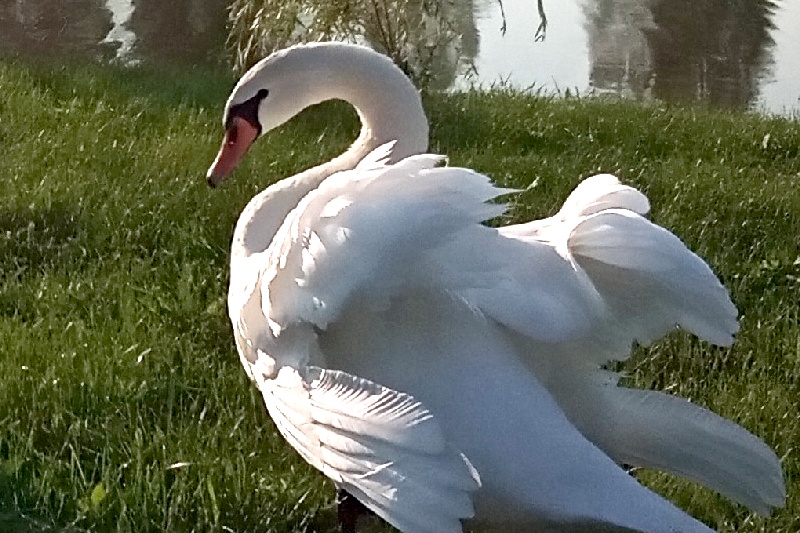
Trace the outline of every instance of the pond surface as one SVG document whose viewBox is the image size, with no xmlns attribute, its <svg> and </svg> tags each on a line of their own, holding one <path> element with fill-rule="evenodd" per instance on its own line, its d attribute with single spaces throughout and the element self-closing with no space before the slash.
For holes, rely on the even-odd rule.
<svg viewBox="0 0 800 533">
<path fill-rule="evenodd" d="M 689 100 L 702 99 L 719 106 L 762 110 L 783 114 L 798 114 L 800 102 L 800 0 L 789 0 L 776 2 L 709 0 L 569 0 L 547 9 L 547 36 L 543 42 L 533 42 L 532 36 L 540 20 L 534 1 L 527 0 L 507 0 L 504 4 L 507 23 L 505 36 L 496 35 L 503 22 L 500 13 L 489 4 L 482 12 L 477 31 L 482 37 L 476 68 L 483 82 L 508 79 L 513 86 L 539 88 L 548 92 L 572 91 L 616 94 L 640 99 Z"/>
<path fill-rule="evenodd" d="M 3 0 L 0 4 L 0 52 L 31 56 L 47 60 L 58 61 L 64 58 L 88 58 L 106 61 L 117 59 L 133 63 L 144 61 L 189 65 L 223 60 L 226 35 L 226 0 Z"/>
<path fill-rule="evenodd" d="M 613 94 L 634 99 L 701 100 L 720 107 L 750 109 L 797 116 L 800 110 L 800 0 L 543 0 L 547 21 L 546 39 L 537 43 L 534 37 L 540 22 L 536 0 L 452 0 L 441 12 L 457 21 L 461 68 L 438 69 L 447 72 L 437 85 L 463 88 L 474 82 L 484 86 L 500 83 L 552 93 Z M 87 57 L 102 61 L 147 62 L 186 65 L 225 63 L 227 0 L 8 0 L 0 4 L 0 52 L 32 56 L 57 61 L 64 57 Z M 475 71 L 468 71 L 463 65 L 474 65 Z"/>
</svg>

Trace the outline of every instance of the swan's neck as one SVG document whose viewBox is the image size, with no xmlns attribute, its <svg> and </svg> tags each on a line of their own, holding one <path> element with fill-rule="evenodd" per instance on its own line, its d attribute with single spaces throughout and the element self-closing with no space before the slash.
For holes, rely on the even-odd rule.
<svg viewBox="0 0 800 533">
<path fill-rule="evenodd" d="M 297 88 L 291 103 L 279 102 L 288 118 L 309 106 L 329 99 L 340 99 L 349 102 L 356 110 L 362 122 L 362 128 L 359 137 L 343 154 L 325 163 L 279 182 L 256 195 L 242 212 L 235 230 L 232 251 L 234 256 L 248 256 L 265 250 L 285 218 L 301 199 L 333 173 L 354 168 L 361 159 L 377 147 L 391 141 L 396 141 L 391 158 L 395 161 L 426 151 L 428 143 L 428 125 L 418 93 L 406 76 L 387 58 L 362 48 L 329 45 L 298 47 L 289 51 L 297 56 L 295 69 L 283 68 L 284 77 L 291 78 L 293 88 Z M 251 81 L 258 81 L 255 75 Z"/>
</svg>

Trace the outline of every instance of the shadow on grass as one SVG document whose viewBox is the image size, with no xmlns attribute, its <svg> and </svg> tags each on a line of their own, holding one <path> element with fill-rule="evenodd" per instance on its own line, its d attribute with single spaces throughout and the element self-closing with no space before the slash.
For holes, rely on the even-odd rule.
<svg viewBox="0 0 800 533">
<path fill-rule="evenodd" d="M 46 271 L 68 264 L 78 258 L 82 253 L 76 242 L 81 227 L 79 210 L 66 204 L 55 204 L 43 209 L 0 209 L 0 241 L 3 245 L 0 249 L 0 271 L 4 276 L 19 275 L 26 271 Z"/>
<path fill-rule="evenodd" d="M 229 91 L 234 87 L 235 77 L 221 67 L 216 69 L 204 67 L 175 69 L 167 66 L 141 65 L 132 67 L 98 64 L 80 60 L 55 65 L 45 62 L 0 57 L 0 60 L 10 61 L 27 70 L 35 85 L 53 95 L 57 100 L 69 100 L 75 97 L 110 97 L 111 101 L 123 102 L 133 98 L 145 98 L 167 109 L 180 105 L 221 108 Z"/>
<path fill-rule="evenodd" d="M 27 475 L 25 466 L 17 470 L 6 466 L 8 464 L 7 443 L 3 442 L 0 458 L 0 532 L 38 532 L 55 531 L 53 525 L 39 516 L 24 510 L 28 502 L 19 502 L 19 496 L 26 497 L 19 488 L 25 483 L 23 478 Z M 59 531 L 70 531 L 60 527 Z"/>
<path fill-rule="evenodd" d="M 55 531 L 55 529 L 35 518 L 13 511 L 0 511 L 0 531 L 25 533 L 28 532 L 38 532 Z M 63 529 L 60 531 L 68 531 Z"/>
</svg>

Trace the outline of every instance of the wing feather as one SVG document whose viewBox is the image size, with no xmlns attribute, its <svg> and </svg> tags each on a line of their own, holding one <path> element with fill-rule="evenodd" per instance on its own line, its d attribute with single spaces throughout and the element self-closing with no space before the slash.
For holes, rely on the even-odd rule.
<svg viewBox="0 0 800 533">
<path fill-rule="evenodd" d="M 520 245 L 543 244 L 574 267 L 576 277 L 584 282 L 584 294 L 593 293 L 598 301 L 593 308 L 587 304 L 580 307 L 585 311 L 596 309 L 595 313 L 583 317 L 590 325 L 569 338 L 565 336 L 555 340 L 568 343 L 574 350 L 576 360 L 582 358 L 591 364 L 602 364 L 611 359 L 627 359 L 633 341 L 648 344 L 679 326 L 716 345 L 729 346 L 738 328 L 737 312 L 725 289 L 705 262 L 685 246 L 674 234 L 642 217 L 649 209 L 649 203 L 642 193 L 621 183 L 612 175 L 605 174 L 586 178 L 571 194 L 557 215 L 543 220 L 501 228 L 500 233 Z M 519 299 L 542 297 L 531 292 L 537 288 L 526 280 L 520 283 Z M 505 324 L 533 338 L 548 339 L 542 336 L 535 336 L 523 326 L 504 319 Z M 540 263 L 536 267 L 537 276 L 556 269 Z"/>
<path fill-rule="evenodd" d="M 766 516 L 771 508 L 783 506 L 785 487 L 778 458 L 769 446 L 740 426 L 684 399 L 657 391 L 633 389 L 617 386 L 617 375 L 609 373 L 599 374 L 573 375 L 573 380 L 562 380 L 559 384 L 559 403 L 569 414 L 582 433 L 618 463 L 659 469 L 688 478 L 720 492 Z"/>
<path fill-rule="evenodd" d="M 464 231 L 473 231 L 481 221 L 502 214 L 506 207 L 486 201 L 509 191 L 493 187 L 488 178 L 472 171 L 456 168 L 436 168 L 440 156 L 421 155 L 407 158 L 396 164 L 339 173 L 327 178 L 319 188 L 309 193 L 289 215 L 277 233 L 262 275 L 263 304 L 264 314 L 275 323 L 284 324 L 296 320 L 308 321 L 323 328 L 333 320 L 355 290 L 368 285 L 384 292 L 395 289 L 390 280 L 409 280 L 408 265 L 428 265 L 429 283 L 442 283 L 441 270 L 436 274 L 437 260 L 430 261 L 431 253 Z M 467 273 L 476 269 L 489 270 L 485 258 L 474 260 L 475 266 L 462 269 Z M 425 280 L 426 272 L 415 271 L 417 280 Z"/>
<path fill-rule="evenodd" d="M 628 328 L 630 337 L 646 345 L 679 326 L 714 344 L 728 346 L 733 342 L 733 334 L 738 331 L 737 312 L 725 289 L 705 262 L 687 248 L 675 235 L 630 211 L 611 209 L 589 216 L 573 229 L 568 241 L 568 247 L 575 260 L 587 273 L 610 307 L 615 317 Z"/>
<path fill-rule="evenodd" d="M 470 493 L 480 486 L 479 477 L 467 458 L 446 442 L 439 424 L 425 407 L 411 396 L 344 372 L 308 366 L 303 377 L 295 368 L 283 367 L 274 379 L 256 378 L 270 413 L 282 435 L 310 463 L 361 500 L 364 504 L 390 523 L 407 532 L 461 531 L 461 519 L 469 518 L 474 514 Z"/>
</svg>

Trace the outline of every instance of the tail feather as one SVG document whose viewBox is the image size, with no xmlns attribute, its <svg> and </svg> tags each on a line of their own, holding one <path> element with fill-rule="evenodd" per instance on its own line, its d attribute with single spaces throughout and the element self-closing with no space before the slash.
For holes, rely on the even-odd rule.
<svg viewBox="0 0 800 533">
<path fill-rule="evenodd" d="M 605 416 L 615 421 L 614 427 L 596 434 L 597 444 L 619 463 L 655 468 L 683 476 L 717 491 L 743 504 L 762 515 L 768 515 L 772 507 L 783 507 L 786 491 L 778 457 L 766 444 L 743 428 L 705 409 L 683 399 L 659 392 L 615 387 L 607 391 L 605 405 L 613 414 L 606 412 Z"/>
<path fill-rule="evenodd" d="M 779 458 L 765 443 L 738 425 L 686 400 L 657 391 L 631 389 L 616 386 L 609 382 L 599 388 L 585 384 L 575 387 L 574 392 L 585 397 L 580 409 L 572 411 L 580 413 L 580 419 L 575 421 L 582 433 L 618 463 L 653 468 L 672 473 L 697 482 L 721 493 L 763 515 L 768 515 L 773 507 L 783 507 L 785 500 L 785 487 Z"/>
</svg>

